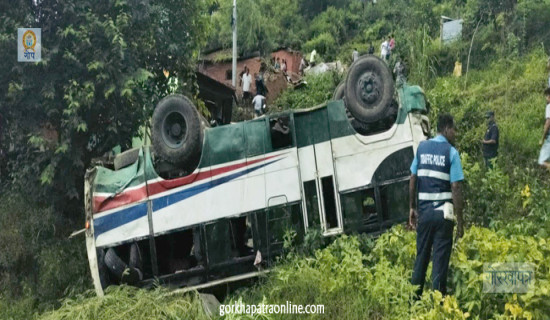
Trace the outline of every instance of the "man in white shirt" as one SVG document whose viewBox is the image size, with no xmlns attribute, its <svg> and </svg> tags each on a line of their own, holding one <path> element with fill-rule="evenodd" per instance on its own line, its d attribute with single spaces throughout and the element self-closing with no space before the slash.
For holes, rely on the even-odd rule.
<svg viewBox="0 0 550 320">
<path fill-rule="evenodd" d="M 542 139 L 540 141 L 541 148 L 538 161 L 538 164 L 545 168 L 550 170 L 550 161 L 549 163 L 550 155 L 550 137 L 549 133 L 550 129 L 550 87 L 545 89 L 544 94 L 546 98 L 546 102 L 547 102 L 545 115 L 546 119 L 544 127 Z"/>
<path fill-rule="evenodd" d="M 315 58 L 317 54 L 316 50 L 315 49 L 311 52 L 310 57 L 310 64 L 311 66 L 315 66 Z"/>
<path fill-rule="evenodd" d="M 381 44 L 381 58 L 386 61 L 388 61 L 389 57 L 390 48 L 389 46 L 389 42 L 390 41 L 386 40 Z"/>
<path fill-rule="evenodd" d="M 249 71 L 248 67 L 245 66 L 244 72 L 241 79 L 243 94 L 243 102 L 244 100 L 246 104 L 249 104 L 252 97 L 250 90 L 251 90 L 252 78 Z"/>
<path fill-rule="evenodd" d="M 261 116 L 263 113 L 264 108 L 265 110 L 265 97 L 259 93 L 258 92 L 252 101 L 256 115 L 257 116 Z"/>
<path fill-rule="evenodd" d="M 358 60 L 359 58 L 359 53 L 356 48 L 355 48 L 352 53 L 352 62 L 354 62 Z"/>
</svg>

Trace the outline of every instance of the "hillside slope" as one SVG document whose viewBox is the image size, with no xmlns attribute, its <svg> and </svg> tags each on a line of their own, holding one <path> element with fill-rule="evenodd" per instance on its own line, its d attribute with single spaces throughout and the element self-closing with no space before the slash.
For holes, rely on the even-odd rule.
<svg viewBox="0 0 550 320">
<path fill-rule="evenodd" d="M 547 191 L 549 175 L 535 167 L 544 112 L 544 101 L 541 93 L 545 83 L 545 57 L 542 51 L 536 51 L 528 56 L 512 61 L 502 60 L 489 66 L 483 70 L 470 72 L 467 78 L 440 77 L 426 93 L 432 105 L 432 123 L 439 112 L 450 112 L 457 118 L 459 136 L 458 148 L 462 155 L 466 177 L 467 221 L 470 226 L 453 252 L 450 279 L 451 296 L 444 299 L 437 293 L 428 290 L 421 301 L 409 308 L 409 301 L 414 288 L 409 282 L 415 251 L 415 235 L 399 226 L 386 233 L 375 242 L 367 237 L 341 237 L 325 249 L 311 251 L 308 257 L 293 251 L 276 267 L 275 272 L 255 285 L 229 297 L 225 303 L 265 304 L 283 304 L 289 301 L 295 304 L 325 304 L 325 314 L 302 316 L 313 319 L 406 319 L 512 319 L 548 319 L 547 310 L 550 310 L 550 252 L 548 248 L 550 223 L 546 212 L 550 199 Z M 59 310 L 36 316 L 45 320 L 73 319 L 207 319 L 195 294 L 167 296 L 164 290 L 144 291 L 127 288 L 112 288 L 104 299 L 88 295 L 69 298 Z M 482 278 L 483 262 L 523 261 L 535 264 L 537 285 L 534 292 L 522 295 L 504 294 L 488 294 L 482 292 Z M 485 130 L 483 114 L 488 110 L 495 110 L 501 130 L 500 153 L 496 169 L 488 172 L 480 165 L 479 141 Z M 294 319 L 296 315 L 256 315 L 247 319 Z M 226 315 L 224 319 L 241 319 L 242 315 Z M 296 91 L 290 100 L 300 101 Z M 473 224 L 488 226 L 483 228 Z"/>
</svg>

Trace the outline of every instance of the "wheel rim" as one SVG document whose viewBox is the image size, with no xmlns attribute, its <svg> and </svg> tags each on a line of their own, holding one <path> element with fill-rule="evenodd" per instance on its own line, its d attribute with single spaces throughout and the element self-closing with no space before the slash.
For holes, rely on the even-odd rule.
<svg viewBox="0 0 550 320">
<path fill-rule="evenodd" d="M 380 78 L 376 73 L 370 71 L 366 72 L 362 75 L 357 83 L 357 93 L 358 97 L 366 106 L 368 108 L 373 105 L 381 98 L 382 94 L 381 90 L 382 86 L 382 82 Z"/>
<path fill-rule="evenodd" d="M 187 133 L 187 125 L 185 119 L 181 113 L 177 112 L 172 112 L 165 117 L 162 126 L 162 137 L 165 144 L 171 148 L 176 149 L 182 146 L 185 140 Z"/>
</svg>

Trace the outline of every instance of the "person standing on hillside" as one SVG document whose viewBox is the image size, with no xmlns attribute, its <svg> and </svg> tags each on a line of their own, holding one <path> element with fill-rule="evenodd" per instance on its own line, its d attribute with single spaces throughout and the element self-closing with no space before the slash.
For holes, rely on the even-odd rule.
<svg viewBox="0 0 550 320">
<path fill-rule="evenodd" d="M 381 53 L 380 57 L 387 62 L 389 57 L 389 42 L 390 41 L 386 40 L 381 44 Z"/>
<path fill-rule="evenodd" d="M 315 61 L 317 53 L 317 52 L 314 48 L 310 55 L 310 59 L 309 63 L 313 68 L 316 64 L 316 59 Z"/>
<path fill-rule="evenodd" d="M 417 231 L 417 254 L 411 281 L 413 285 L 419 285 L 416 298 L 421 297 L 428 265 L 433 249 L 432 278 L 433 288 L 446 295 L 446 287 L 447 275 L 453 240 L 453 232 L 455 216 L 457 223 L 457 239 L 463 236 L 462 201 L 461 183 L 464 179 L 460 157 L 457 150 L 453 147 L 456 135 L 453 117 L 447 113 L 439 116 L 437 125 L 438 135 L 434 138 L 420 143 L 417 152 L 410 169 L 411 173 L 409 189 L 410 205 L 409 226 Z"/>
<path fill-rule="evenodd" d="M 352 62 L 354 62 L 358 60 L 359 58 L 359 53 L 357 49 L 355 47 L 352 53 Z"/>
<path fill-rule="evenodd" d="M 538 161 L 538 164 L 545 168 L 550 170 L 550 162 L 548 161 L 550 158 L 550 138 L 549 134 L 550 128 L 550 87 L 545 89 L 544 94 L 546 98 L 546 102 L 547 102 L 545 115 L 546 117 L 545 125 L 544 126 L 542 139 L 540 141 L 541 148 Z"/>
<path fill-rule="evenodd" d="M 243 94 L 243 100 L 245 103 L 245 105 L 249 105 L 252 98 L 250 90 L 251 90 L 252 78 L 249 71 L 248 67 L 244 66 L 244 72 L 241 79 Z"/>
<path fill-rule="evenodd" d="M 488 111 L 485 116 L 487 123 L 488 127 L 483 140 L 482 141 L 482 150 L 485 164 L 488 169 L 493 169 L 493 164 L 492 159 L 496 158 L 498 154 L 499 140 L 499 130 L 495 120 L 495 115 L 493 111 Z"/>
<path fill-rule="evenodd" d="M 373 55 L 375 50 L 374 45 L 373 47 L 372 42 L 369 43 L 368 53 L 369 55 Z"/>
<path fill-rule="evenodd" d="M 391 40 L 389 42 L 390 53 L 394 51 L 395 45 L 395 43 L 396 45 L 395 40 L 393 33 L 391 36 Z"/>
<path fill-rule="evenodd" d="M 256 117 L 258 117 L 262 115 L 264 110 L 265 110 L 265 97 L 258 92 L 254 98 L 252 102 L 254 107 L 254 112 L 255 110 Z"/>
</svg>

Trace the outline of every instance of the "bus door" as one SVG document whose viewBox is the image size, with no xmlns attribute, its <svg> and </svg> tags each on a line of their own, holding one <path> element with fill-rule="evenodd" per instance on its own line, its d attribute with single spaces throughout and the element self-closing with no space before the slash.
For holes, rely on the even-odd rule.
<svg viewBox="0 0 550 320">
<path fill-rule="evenodd" d="M 312 112 L 295 115 L 299 162 L 303 196 L 302 198 L 305 216 L 304 222 L 308 229 L 319 225 L 325 236 L 342 232 L 342 218 L 340 208 L 340 201 L 335 182 L 332 150 L 329 132 L 327 110 L 326 108 L 321 108 Z"/>
</svg>

